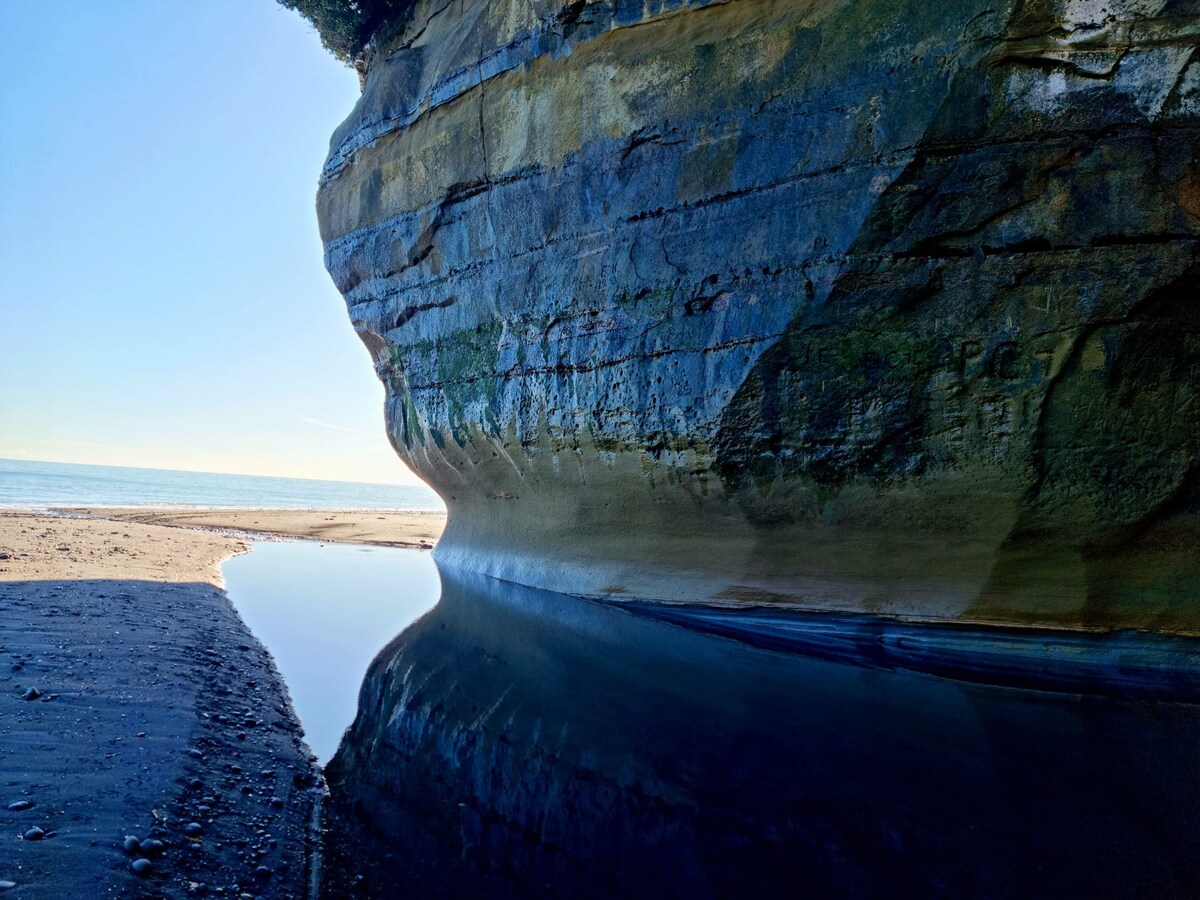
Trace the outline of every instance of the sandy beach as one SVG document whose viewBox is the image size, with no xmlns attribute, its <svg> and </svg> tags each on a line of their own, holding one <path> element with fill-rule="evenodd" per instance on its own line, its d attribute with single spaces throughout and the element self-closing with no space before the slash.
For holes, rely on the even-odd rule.
<svg viewBox="0 0 1200 900">
<path fill-rule="evenodd" d="M 59 517 L 0 511 L 0 728 L 0 890 L 5 896 L 42 898 L 170 896 L 302 897 L 308 894 L 311 824 L 321 785 L 287 693 L 269 655 L 244 625 L 221 588 L 219 562 L 247 548 L 239 538 L 203 528 L 262 526 L 263 519 L 206 520 L 186 529 L 133 521 Z M 126 836 L 158 842 L 126 853 Z M 357 536 L 380 533 L 362 523 L 346 529 Z M 139 859 L 149 860 L 149 873 L 138 875 L 132 866 Z"/>
<path fill-rule="evenodd" d="M 170 509 L 66 507 L 55 510 L 66 514 L 104 518 L 112 521 L 258 534 L 385 546 L 431 548 L 444 530 L 446 515 L 442 512 L 412 511 L 249 509 Z"/>
</svg>

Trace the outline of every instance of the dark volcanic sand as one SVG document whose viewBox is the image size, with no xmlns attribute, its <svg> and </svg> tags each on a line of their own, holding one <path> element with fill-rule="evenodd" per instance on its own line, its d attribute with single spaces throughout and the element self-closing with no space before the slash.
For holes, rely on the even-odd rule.
<svg viewBox="0 0 1200 900">
<path fill-rule="evenodd" d="M 308 894 L 310 827 L 321 784 L 281 680 L 268 654 L 249 632 L 213 579 L 216 561 L 239 548 L 229 539 L 152 526 L 75 522 L 0 515 L 0 881 L 16 884 L 0 890 L 4 897 L 84 898 L 101 897 L 303 897 Z M 163 841 L 148 877 L 135 874 L 122 844 L 127 835 Z M 157 569 L 157 578 L 188 577 L 180 581 L 96 576 L 141 567 L 122 563 L 130 555 Z M 47 833 L 41 841 L 24 838 L 34 826 Z M 32 687 L 43 694 L 37 700 L 22 699 Z M 22 800 L 34 804 L 26 810 L 7 809 Z M 187 833 L 191 822 L 201 826 L 195 837 Z"/>
</svg>

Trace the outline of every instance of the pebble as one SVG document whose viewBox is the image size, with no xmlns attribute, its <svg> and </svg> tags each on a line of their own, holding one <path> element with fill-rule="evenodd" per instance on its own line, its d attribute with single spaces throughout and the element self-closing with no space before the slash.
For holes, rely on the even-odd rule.
<svg viewBox="0 0 1200 900">
<path fill-rule="evenodd" d="M 17 887 L 16 882 L 4 880 L 0 880 L 0 891 L 5 891 L 13 889 Z"/>
<path fill-rule="evenodd" d="M 203 826 L 195 822 L 190 822 L 184 828 L 184 833 L 190 837 L 198 837 L 203 834 Z"/>
<path fill-rule="evenodd" d="M 130 866 L 133 872 L 140 876 L 146 876 L 150 874 L 153 868 L 151 861 L 145 858 L 140 858 L 131 862 Z"/>
<path fill-rule="evenodd" d="M 43 839 L 46 833 L 39 827 L 34 826 L 23 833 L 24 839 L 28 841 L 38 841 Z"/>
<path fill-rule="evenodd" d="M 273 870 L 265 866 L 260 866 L 255 869 L 255 876 L 262 880 L 269 880 L 273 875 Z"/>
<path fill-rule="evenodd" d="M 34 806 L 33 802 L 28 800 L 20 800 L 8 804 L 7 809 L 9 811 L 22 811 L 30 809 Z"/>
<path fill-rule="evenodd" d="M 204 753 L 198 749 L 194 748 L 188 748 L 186 751 L 187 754 L 193 758 L 198 759 L 204 759 Z"/>
<path fill-rule="evenodd" d="M 36 700 L 42 696 L 42 691 L 35 687 L 31 687 L 23 696 L 22 699 L 29 701 Z"/>
<path fill-rule="evenodd" d="M 161 854 L 165 851 L 165 846 L 162 841 L 155 839 L 151 839 L 141 843 L 141 850 L 144 855 L 149 856 L 156 856 Z"/>
<path fill-rule="evenodd" d="M 124 852 L 128 854 L 132 854 L 139 851 L 141 843 L 138 837 L 133 835 L 128 835 L 124 837 L 123 846 Z"/>
</svg>

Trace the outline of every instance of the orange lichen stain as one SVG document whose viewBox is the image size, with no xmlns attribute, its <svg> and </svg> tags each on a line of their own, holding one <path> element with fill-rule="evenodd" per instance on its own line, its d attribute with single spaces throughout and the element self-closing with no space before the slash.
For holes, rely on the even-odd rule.
<svg viewBox="0 0 1200 900">
<path fill-rule="evenodd" d="M 1179 206 L 1195 221 L 1200 222 L 1200 167 L 1192 163 L 1186 170 L 1182 178 L 1177 182 Z"/>
</svg>

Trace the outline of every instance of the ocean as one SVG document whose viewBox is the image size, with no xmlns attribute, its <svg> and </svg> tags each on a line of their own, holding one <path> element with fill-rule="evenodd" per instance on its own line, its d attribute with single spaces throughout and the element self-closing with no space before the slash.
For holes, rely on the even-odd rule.
<svg viewBox="0 0 1200 900">
<path fill-rule="evenodd" d="M 428 487 L 179 471 L 0 459 L 0 507 L 46 508 L 60 506 L 114 506 L 308 509 L 312 508 L 390 510 L 403 509 L 440 511 L 446 508 L 438 496 Z"/>
</svg>

